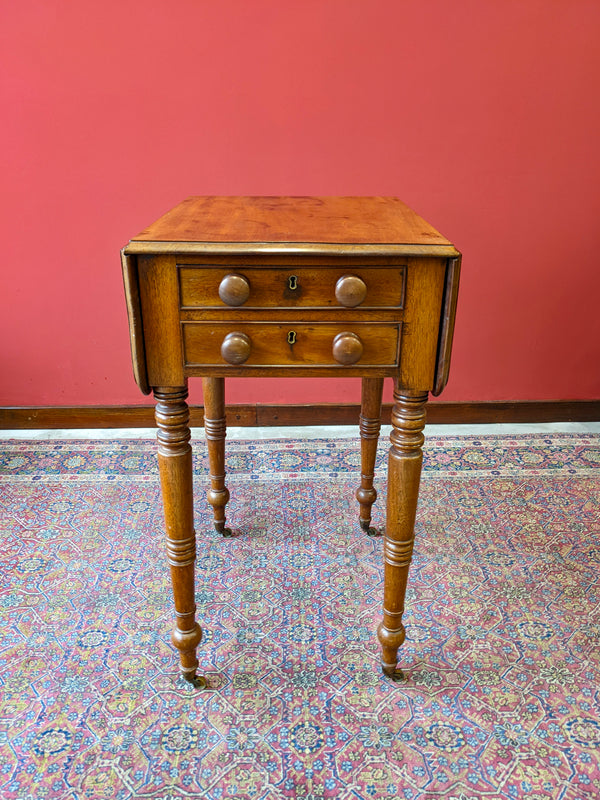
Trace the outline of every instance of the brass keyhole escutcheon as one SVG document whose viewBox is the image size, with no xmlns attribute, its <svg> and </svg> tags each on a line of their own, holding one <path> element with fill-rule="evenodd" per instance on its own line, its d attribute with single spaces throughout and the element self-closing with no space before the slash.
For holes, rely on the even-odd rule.
<svg viewBox="0 0 600 800">
<path fill-rule="evenodd" d="M 288 279 L 288 286 L 290 290 L 296 290 L 298 287 L 298 280 L 296 275 L 290 275 Z"/>
<path fill-rule="evenodd" d="M 295 331 L 289 331 L 287 336 L 287 340 L 288 344 L 292 345 L 295 344 L 297 336 Z"/>
</svg>

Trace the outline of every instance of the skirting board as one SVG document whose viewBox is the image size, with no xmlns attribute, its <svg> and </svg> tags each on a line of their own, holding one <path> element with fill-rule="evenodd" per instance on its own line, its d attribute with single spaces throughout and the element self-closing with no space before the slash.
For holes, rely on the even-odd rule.
<svg viewBox="0 0 600 800">
<path fill-rule="evenodd" d="M 468 424 L 574 422 L 600 421 L 600 400 L 570 401 L 512 401 L 471 403 L 433 402 L 428 405 L 427 422 L 434 424 Z M 153 406 L 135 405 L 131 406 L 24 407 L 0 407 L 0 429 L 136 428 L 141 427 L 155 427 Z M 313 405 L 227 405 L 227 423 L 231 426 L 260 426 L 352 425 L 358 423 L 360 407 L 356 404 L 317 404 Z M 203 423 L 203 407 L 190 406 L 190 423 L 192 427 L 201 427 Z M 383 404 L 382 422 L 390 423 L 391 404 Z"/>
</svg>

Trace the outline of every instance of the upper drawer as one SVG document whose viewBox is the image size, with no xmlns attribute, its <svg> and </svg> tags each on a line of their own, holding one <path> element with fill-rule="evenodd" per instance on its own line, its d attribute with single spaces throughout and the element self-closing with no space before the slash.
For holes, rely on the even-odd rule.
<svg viewBox="0 0 600 800">
<path fill-rule="evenodd" d="M 404 298 L 405 266 L 383 267 L 366 267 L 347 265 L 334 268 L 310 268 L 274 267 L 256 268 L 212 266 L 179 266 L 180 299 L 182 308 L 204 308 L 208 307 L 227 308 L 300 308 L 304 307 L 321 308 L 364 308 L 377 307 L 402 308 Z"/>
</svg>

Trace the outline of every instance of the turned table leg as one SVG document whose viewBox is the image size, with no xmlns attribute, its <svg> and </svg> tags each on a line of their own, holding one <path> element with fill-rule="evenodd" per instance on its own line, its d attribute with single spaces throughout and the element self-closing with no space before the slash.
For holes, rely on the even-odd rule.
<svg viewBox="0 0 600 800">
<path fill-rule="evenodd" d="M 377 536 L 381 533 L 375 528 L 370 527 L 372 506 L 377 497 L 377 492 L 373 486 L 373 482 L 378 441 L 381 424 L 381 408 L 383 384 L 383 378 L 362 378 L 361 410 L 359 422 L 361 441 L 361 483 L 356 492 L 356 497 L 360 505 L 360 512 L 359 519 L 361 528 L 371 536 Z"/>
<path fill-rule="evenodd" d="M 225 507 L 229 499 L 229 492 L 225 485 L 225 444 L 226 430 L 224 384 L 224 378 L 212 378 L 204 377 L 203 382 L 204 410 L 204 424 L 208 450 L 211 486 L 207 494 L 207 498 L 213 509 L 215 530 L 227 537 L 232 535 L 231 529 L 225 527 Z"/>
<path fill-rule="evenodd" d="M 181 670 L 184 677 L 198 686 L 205 686 L 205 679 L 195 676 L 198 665 L 196 649 L 202 638 L 201 626 L 195 621 L 194 568 L 196 551 L 193 521 L 192 454 L 190 443 L 189 410 L 186 401 L 188 387 L 158 387 L 153 390 L 156 401 L 155 415 L 158 427 L 158 459 L 165 518 L 167 554 L 170 567 L 176 618 L 175 626 L 172 632 L 172 642 L 180 653 Z"/>
<path fill-rule="evenodd" d="M 397 680 L 403 679 L 402 671 L 397 668 L 397 652 L 406 637 L 402 619 L 407 580 L 414 542 L 414 528 L 419 490 L 422 461 L 422 446 L 424 441 L 425 409 L 428 393 L 405 392 L 396 386 L 394 392 L 394 405 L 392 411 L 391 447 L 389 452 L 387 502 L 387 519 L 384 543 L 384 588 L 383 619 L 378 629 L 378 637 L 382 647 L 382 668 L 385 675 Z"/>
</svg>

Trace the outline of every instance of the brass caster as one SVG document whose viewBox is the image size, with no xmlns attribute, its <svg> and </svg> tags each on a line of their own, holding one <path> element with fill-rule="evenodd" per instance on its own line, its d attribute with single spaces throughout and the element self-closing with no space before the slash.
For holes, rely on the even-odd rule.
<svg viewBox="0 0 600 800">
<path fill-rule="evenodd" d="M 183 674 L 184 679 L 198 689 L 205 689 L 207 686 L 207 682 L 205 677 L 201 676 L 190 676 Z"/>
<path fill-rule="evenodd" d="M 360 527 L 368 536 L 373 537 L 379 537 L 383 536 L 383 532 L 378 529 L 370 526 L 370 521 L 360 520 Z"/>
<path fill-rule="evenodd" d="M 385 667 L 382 667 L 382 672 L 384 676 L 397 683 L 406 682 L 406 676 L 402 669 L 397 668 L 389 669 Z"/>
<path fill-rule="evenodd" d="M 224 537 L 232 537 L 235 535 L 230 528 L 226 527 L 224 522 L 215 522 L 214 524 L 216 532 L 220 534 Z"/>
</svg>

